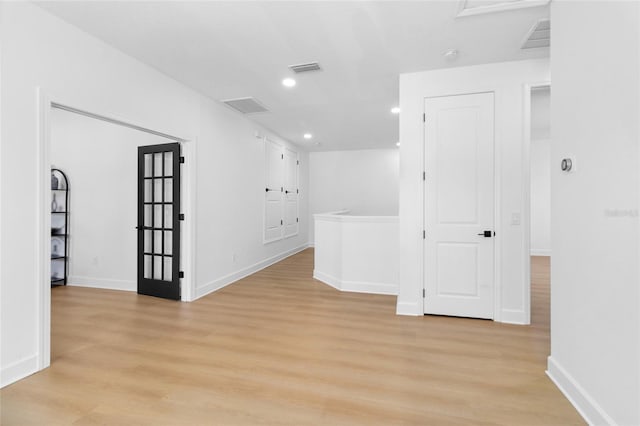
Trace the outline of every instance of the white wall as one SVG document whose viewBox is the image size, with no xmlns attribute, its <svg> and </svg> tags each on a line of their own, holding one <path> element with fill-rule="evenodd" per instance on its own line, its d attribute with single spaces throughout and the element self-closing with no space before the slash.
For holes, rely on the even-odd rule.
<svg viewBox="0 0 640 426">
<path fill-rule="evenodd" d="M 0 38 L 2 42 L 1 82 L 2 159 L 0 174 L 1 188 L 1 286 L 0 290 L 1 384 L 5 385 L 46 366 L 48 358 L 42 350 L 40 335 L 40 303 L 48 301 L 38 270 L 38 244 L 39 214 L 50 206 L 40 204 L 37 190 L 39 173 L 49 174 L 46 167 L 39 171 L 39 117 L 37 88 L 42 87 L 56 101 L 191 140 L 197 153 L 197 168 L 196 212 L 192 212 L 196 221 L 196 295 L 202 295 L 304 246 L 308 241 L 306 205 L 308 155 L 301 154 L 301 231 L 298 236 L 265 246 L 262 242 L 262 207 L 264 172 L 262 145 L 254 135 L 256 130 L 284 144 L 289 144 L 236 113 L 180 84 L 29 3 L 21 2 L 1 2 L 0 7 Z M 234 263 L 232 259 L 234 249 L 238 254 Z"/>
<path fill-rule="evenodd" d="M 550 220 L 551 216 L 550 171 L 550 150 L 551 142 L 548 138 L 544 140 L 531 140 L 530 149 L 530 173 L 531 195 L 530 216 L 531 214 L 531 234 L 530 247 L 531 255 L 538 256 L 551 256 L 551 235 Z"/>
<path fill-rule="evenodd" d="M 70 180 L 69 237 L 69 285 L 76 285 L 133 291 L 137 289 L 137 184 L 137 146 L 167 143 L 172 141 L 157 136 L 58 109 L 52 109 L 51 114 L 51 164 L 64 171 Z"/>
<path fill-rule="evenodd" d="M 542 255 L 547 256 L 551 254 L 551 241 L 550 218 L 551 213 L 550 190 L 550 92 L 549 87 L 532 90 L 531 96 L 531 123 L 530 166 L 531 200 L 530 208 L 531 220 L 531 239 L 530 243 L 532 255 Z"/>
<path fill-rule="evenodd" d="M 496 254 L 501 266 L 496 275 L 497 303 L 500 308 L 495 313 L 495 321 L 525 323 L 529 321 L 527 306 L 528 296 L 523 271 L 529 248 L 524 246 L 524 225 L 511 223 L 512 214 L 522 214 L 524 206 L 523 191 L 523 128 L 524 84 L 549 81 L 549 62 L 545 60 L 522 61 L 401 74 L 400 79 L 400 143 L 400 276 L 397 312 L 401 314 L 423 315 L 422 283 L 423 223 L 423 126 L 424 98 L 429 97 L 491 91 L 495 91 L 495 141 L 497 165 L 496 176 L 498 184 L 496 219 Z"/>
<path fill-rule="evenodd" d="M 640 425 L 640 293 L 638 204 L 640 191 L 640 162 L 638 145 L 640 137 L 640 7 L 638 2 L 554 2 L 550 5 L 553 25 L 551 63 L 553 77 L 552 116 L 553 142 L 551 146 L 552 170 L 552 187 L 551 346 L 548 368 L 551 376 L 591 424 Z M 562 173 L 558 165 L 563 157 L 574 156 L 578 168 L 572 173 Z"/>
<path fill-rule="evenodd" d="M 198 255 L 197 295 L 202 295 L 249 274 L 277 260 L 282 253 L 307 246 L 308 238 L 309 154 L 301 149 L 264 130 L 259 133 L 300 153 L 299 180 L 299 202 L 300 222 L 298 235 L 263 245 L 265 169 L 264 140 L 254 136 L 256 125 L 223 105 L 210 101 L 201 103 L 200 116 L 201 127 L 198 149 L 198 211 L 199 225 L 196 251 Z"/>
<path fill-rule="evenodd" d="M 345 213 L 336 214 L 320 214 L 314 215 L 316 234 L 313 277 L 342 291 L 396 295 L 398 276 L 398 216 L 355 216 Z"/>
<path fill-rule="evenodd" d="M 399 182 L 399 155 L 398 148 L 382 150 L 368 150 L 313 152 L 309 154 L 309 175 L 310 187 L 309 210 L 310 218 L 313 214 L 344 210 L 349 210 L 352 215 L 375 216 L 396 216 L 398 212 Z M 310 226 L 310 242 L 313 242 L 313 226 Z"/>
</svg>

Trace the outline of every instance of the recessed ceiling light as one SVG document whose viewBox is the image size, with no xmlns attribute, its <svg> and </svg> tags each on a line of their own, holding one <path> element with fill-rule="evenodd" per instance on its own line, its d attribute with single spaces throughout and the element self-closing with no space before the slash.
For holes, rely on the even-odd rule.
<svg viewBox="0 0 640 426">
<path fill-rule="evenodd" d="M 394 107 L 391 109 L 391 113 L 395 114 L 399 114 L 401 111 L 399 107 Z"/>
<path fill-rule="evenodd" d="M 400 142 L 396 142 L 396 146 L 400 147 L 398 146 L 400 146 Z"/>
<path fill-rule="evenodd" d="M 308 133 L 306 133 L 303 135 L 304 139 L 308 139 L 307 140 L 312 138 L 313 137 L 312 134 Z"/>
<path fill-rule="evenodd" d="M 293 87 L 296 85 L 296 81 L 292 78 L 286 78 L 282 80 L 282 84 L 286 87 Z"/>
</svg>

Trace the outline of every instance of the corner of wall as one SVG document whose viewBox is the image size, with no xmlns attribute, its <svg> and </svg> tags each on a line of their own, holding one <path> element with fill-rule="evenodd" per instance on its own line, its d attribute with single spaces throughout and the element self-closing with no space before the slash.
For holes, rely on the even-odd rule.
<svg viewBox="0 0 640 426">
<path fill-rule="evenodd" d="M 2 368 L 0 372 L 0 388 L 3 388 L 36 372 L 39 370 L 38 359 L 37 353 L 23 358 Z"/>
<path fill-rule="evenodd" d="M 396 315 L 415 316 L 420 316 L 424 315 L 422 306 L 418 303 L 412 302 L 413 303 L 402 302 L 398 302 L 396 308 Z"/>
</svg>

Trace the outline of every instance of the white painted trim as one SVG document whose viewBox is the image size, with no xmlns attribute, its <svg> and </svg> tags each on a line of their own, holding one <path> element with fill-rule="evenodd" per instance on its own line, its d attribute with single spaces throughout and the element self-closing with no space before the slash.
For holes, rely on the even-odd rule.
<svg viewBox="0 0 640 426">
<path fill-rule="evenodd" d="M 415 316 L 423 316 L 424 312 L 423 303 L 416 303 L 398 302 L 396 308 L 396 315 Z"/>
<path fill-rule="evenodd" d="M 80 276 L 73 276 L 69 276 L 67 285 L 70 286 L 92 288 L 114 290 L 136 292 L 137 290 L 137 282 L 134 280 L 125 280 L 107 279 L 94 277 Z"/>
<path fill-rule="evenodd" d="M 197 185 L 197 137 L 192 141 L 181 142 L 181 154 L 185 159 L 185 167 L 182 168 L 181 185 L 182 207 L 185 214 L 185 219 L 182 224 L 181 241 L 182 256 L 181 257 L 181 270 L 184 271 L 184 278 L 181 279 L 181 300 L 184 302 L 190 302 L 195 300 L 196 279 L 196 249 L 197 227 L 197 207 L 196 203 Z"/>
<path fill-rule="evenodd" d="M 318 271 L 314 269 L 313 274 L 313 278 L 339 290 L 345 292 L 350 292 L 372 294 L 393 295 L 397 296 L 398 292 L 398 285 L 391 283 L 382 283 L 366 282 L 342 280 L 324 273 Z"/>
<path fill-rule="evenodd" d="M 267 259 L 254 264 L 242 269 L 210 282 L 196 288 L 195 295 L 195 300 L 220 289 L 270 266 L 284 259 L 300 252 L 309 247 L 306 243 L 293 249 L 289 250 Z"/>
<path fill-rule="evenodd" d="M 86 108 L 72 101 L 66 101 L 58 94 L 54 97 L 41 87 L 37 87 L 35 94 L 37 98 L 37 130 L 38 138 L 36 146 L 37 163 L 36 214 L 36 275 L 40 281 L 38 288 L 38 337 L 37 370 L 46 369 L 50 364 L 51 338 L 51 309 L 50 260 L 50 215 L 46 206 L 50 205 L 51 199 L 50 185 L 51 145 L 50 119 L 52 104 L 55 104 L 90 113 L 95 117 L 103 117 L 108 121 L 131 125 L 143 130 L 150 128 L 113 115 L 97 112 L 92 108 Z M 195 148 L 191 146 L 195 139 L 170 136 L 162 132 L 156 132 L 178 140 L 185 149 L 185 164 L 186 178 L 182 180 L 186 186 L 182 186 L 182 195 L 185 202 L 182 207 L 186 217 L 191 217 L 191 224 L 186 220 L 186 232 L 181 233 L 184 242 L 182 259 L 183 265 L 195 267 L 195 235 L 186 236 L 190 232 L 195 232 L 195 200 L 196 176 L 194 167 L 196 163 Z M 184 267 L 186 285 L 182 286 L 181 300 L 190 300 L 195 282 L 195 270 Z"/>
<path fill-rule="evenodd" d="M 49 260 L 51 256 L 50 232 L 51 220 L 48 207 L 51 202 L 51 195 L 49 178 L 51 161 L 50 160 L 50 111 L 51 100 L 44 90 L 38 87 L 36 91 L 37 96 L 38 120 L 37 124 L 38 140 L 36 147 L 37 156 L 36 221 L 36 276 L 41 285 L 37 285 L 38 301 L 38 333 L 37 362 L 37 370 L 45 369 L 50 365 L 51 327 L 51 265 Z"/>
<path fill-rule="evenodd" d="M 552 252 L 551 249 L 532 249 L 534 248 L 530 249 L 530 256 L 543 256 L 550 257 Z"/>
<path fill-rule="evenodd" d="M 326 284 L 336 289 L 337 290 L 341 290 L 340 285 L 340 280 L 337 278 L 331 275 L 318 271 L 314 269 L 313 272 L 313 278 Z"/>
<path fill-rule="evenodd" d="M 616 425 L 616 423 L 604 410 L 580 385 L 552 356 L 549 355 L 546 374 L 571 403 L 588 424 L 592 425 Z"/>
<path fill-rule="evenodd" d="M 0 388 L 7 386 L 32 374 L 40 370 L 39 366 L 40 360 L 38 354 L 32 354 L 4 367 L 0 373 Z"/>
<path fill-rule="evenodd" d="M 503 309 L 500 316 L 500 322 L 504 323 L 522 325 L 528 325 L 531 321 L 527 318 L 525 310 L 521 310 Z"/>
<path fill-rule="evenodd" d="M 503 322 L 502 310 L 502 277 L 503 243 L 502 210 L 502 156 L 503 146 L 501 118 L 502 117 L 503 95 L 502 89 L 497 88 L 492 91 L 494 95 L 494 148 L 494 232 L 497 237 L 494 240 L 494 306 L 493 321 L 499 322 Z"/>
<path fill-rule="evenodd" d="M 523 263 L 522 278 L 524 286 L 523 293 L 523 305 L 525 313 L 526 324 L 530 324 L 531 318 L 531 263 L 530 256 L 534 255 L 531 246 L 531 93 L 534 88 L 545 87 L 551 87 L 551 82 L 549 81 L 527 83 L 523 85 L 523 129 L 522 162 L 521 166 L 522 170 L 522 198 L 521 217 L 523 253 Z"/>
<path fill-rule="evenodd" d="M 519 2 L 509 1 L 505 1 L 501 3 L 471 8 L 466 9 L 467 0 L 459 0 L 457 18 L 492 13 L 496 13 L 520 9 L 535 7 L 545 6 L 550 3 L 551 0 L 524 0 Z"/>
</svg>

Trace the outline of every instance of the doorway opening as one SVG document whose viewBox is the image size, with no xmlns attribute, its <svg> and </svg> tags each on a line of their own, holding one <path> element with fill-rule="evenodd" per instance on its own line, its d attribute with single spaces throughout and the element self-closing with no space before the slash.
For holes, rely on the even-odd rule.
<svg viewBox="0 0 640 426">
<path fill-rule="evenodd" d="M 69 177 L 68 186 L 71 200 L 67 206 L 69 211 L 68 238 L 69 285 L 132 291 L 137 291 L 137 206 L 138 146 L 157 144 L 178 143 L 184 160 L 181 172 L 182 211 L 180 247 L 184 250 L 180 260 L 181 282 L 180 300 L 191 301 L 193 296 L 194 206 L 193 190 L 195 186 L 194 149 L 190 141 L 123 121 L 53 101 L 44 92 L 40 91 L 38 195 L 40 201 L 39 214 L 39 251 L 38 274 L 41 284 L 39 294 L 39 370 L 48 367 L 51 361 L 52 240 L 52 221 L 51 217 L 52 191 L 51 167 L 66 170 Z"/>
<path fill-rule="evenodd" d="M 528 87 L 528 104 L 529 108 L 528 121 L 530 125 L 524 130 L 528 133 L 529 189 L 529 227 L 528 232 L 529 236 L 528 269 L 530 308 L 530 320 L 532 325 L 548 328 L 550 323 L 549 313 L 550 309 L 550 278 L 551 244 L 550 216 L 551 210 L 551 190 L 550 186 L 551 162 L 550 150 L 551 146 L 550 111 L 551 88 L 549 84 Z"/>
</svg>

